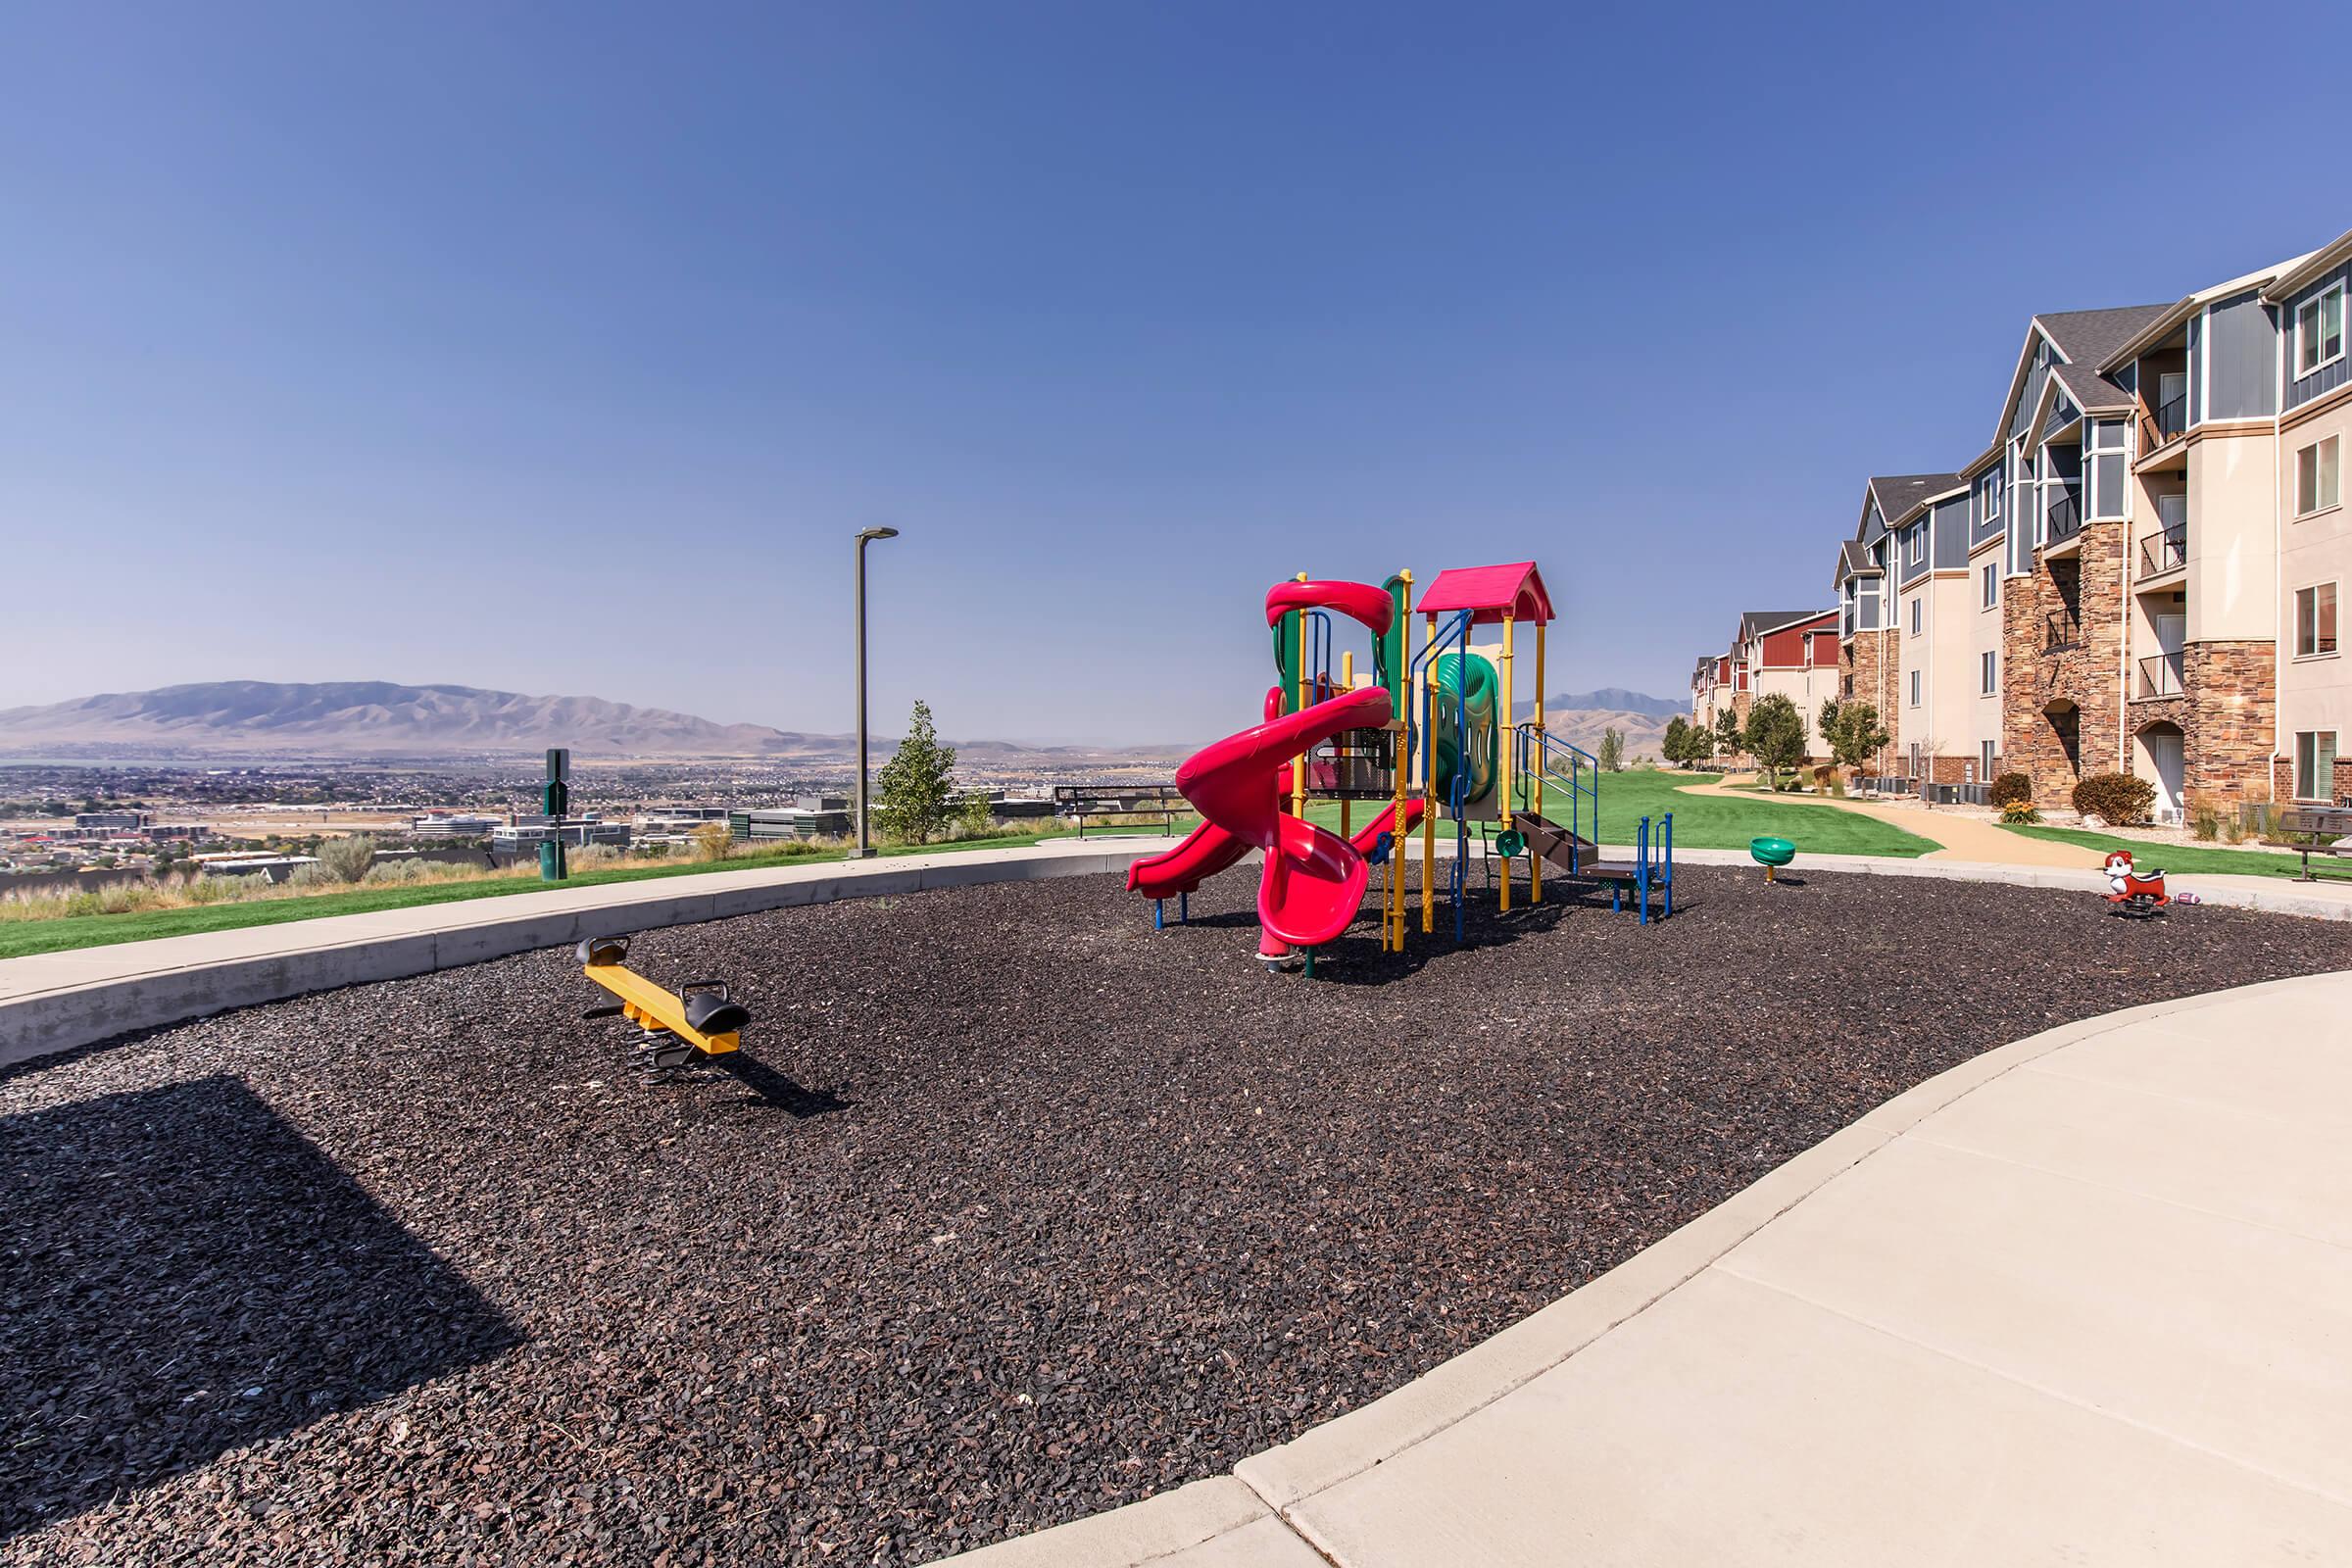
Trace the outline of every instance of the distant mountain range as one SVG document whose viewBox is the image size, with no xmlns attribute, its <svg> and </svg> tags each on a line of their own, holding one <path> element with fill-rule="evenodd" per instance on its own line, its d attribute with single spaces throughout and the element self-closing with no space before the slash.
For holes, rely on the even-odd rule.
<svg viewBox="0 0 2352 1568">
<path fill-rule="evenodd" d="M 289 683 L 230 681 L 189 684 L 0 710 L 0 754 L 108 754 L 164 757 L 218 755 L 410 758 L 519 754 L 562 745 L 601 759 L 700 757 L 765 759 L 818 767 L 854 761 L 852 735 L 790 732 L 754 724 L 723 724 L 693 715 L 581 696 L 535 696 L 452 685 L 408 685 L 386 682 Z M 1629 757 L 1656 753 L 1666 718 L 1685 710 L 1683 704 L 1611 688 L 1546 697 L 1546 726 L 1572 743 L 1592 751 L 1609 726 L 1624 732 Z M 995 740 L 953 741 L 965 763 L 986 767 L 1141 767 L 1163 761 L 1170 770 L 1194 748 L 1183 744 L 1127 747 L 1037 746 Z M 875 737 L 878 752 L 894 747 L 896 738 Z"/>
<path fill-rule="evenodd" d="M 600 758 L 663 757 L 756 758 L 820 765 L 853 760 L 854 736 L 790 732 L 754 724 L 722 724 L 693 715 L 581 696 L 535 696 L 452 685 L 407 685 L 385 682 L 290 683 L 233 681 L 191 684 L 0 710 L 0 752 L 97 752 L 180 756 L 237 754 L 409 758 L 524 753 L 562 745 Z M 1031 747 L 1009 741 L 955 742 L 968 762 L 1003 766 L 1028 759 L 1070 764 L 1146 761 L 1183 756 L 1183 747 L 1105 748 Z M 896 740 L 877 737 L 877 748 L 886 751 Z"/>
</svg>

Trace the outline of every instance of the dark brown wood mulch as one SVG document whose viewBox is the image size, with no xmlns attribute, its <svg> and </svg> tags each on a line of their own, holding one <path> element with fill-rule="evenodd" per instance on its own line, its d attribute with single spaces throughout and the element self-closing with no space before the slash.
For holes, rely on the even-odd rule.
<svg viewBox="0 0 2352 1568">
<path fill-rule="evenodd" d="M 1821 873 L 1774 890 L 1747 871 L 1685 868 L 1678 916 L 1645 929 L 1592 903 L 1560 902 L 1384 957 L 1363 926 L 1309 983 L 1253 964 L 1252 877 L 1232 872 L 1195 900 L 1195 924 L 1161 934 L 1111 878 L 1012 885 L 797 910 L 644 936 L 632 961 L 664 980 L 726 976 L 755 1012 L 756 1083 L 708 1072 L 652 1088 L 624 1067 L 621 1025 L 577 1017 L 601 998 L 559 952 L 225 1014 L 0 1077 L 0 1562 L 718 1563 L 917 1560 L 1101 1510 L 1209 1473 L 1384 1393 L 1616 1263 L 1897 1092 L 1988 1047 L 2117 1006 L 2352 963 L 2352 927 L 2200 906 L 2135 924 L 2086 895 Z"/>
</svg>

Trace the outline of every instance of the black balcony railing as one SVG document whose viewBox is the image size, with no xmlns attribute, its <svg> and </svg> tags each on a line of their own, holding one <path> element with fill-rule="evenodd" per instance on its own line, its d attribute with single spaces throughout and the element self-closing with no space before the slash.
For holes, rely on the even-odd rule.
<svg viewBox="0 0 2352 1568">
<path fill-rule="evenodd" d="M 2064 610 L 2047 612 L 2045 618 L 2045 630 L 2042 652 L 2052 654 L 2081 647 L 2081 629 L 2079 617 L 2075 612 Z"/>
<path fill-rule="evenodd" d="M 2048 501 L 2045 512 L 2045 543 L 2056 544 L 2078 533 L 2082 524 L 2081 504 L 2074 492 L 2062 491 L 2056 498 Z"/>
<path fill-rule="evenodd" d="M 2154 420 L 2158 439 L 2168 442 L 2184 434 L 2187 428 L 2186 397 L 2183 393 L 2158 404 L 2154 412 Z"/>
<path fill-rule="evenodd" d="M 2144 538 L 2141 545 L 2139 574 L 2143 578 L 2181 567 L 2185 562 L 2185 524 L 2174 524 Z"/>
<path fill-rule="evenodd" d="M 2184 653 L 2177 651 L 2142 658 L 2137 662 L 2138 673 L 2137 698 L 2146 699 L 2179 695 L 2183 691 Z"/>
</svg>

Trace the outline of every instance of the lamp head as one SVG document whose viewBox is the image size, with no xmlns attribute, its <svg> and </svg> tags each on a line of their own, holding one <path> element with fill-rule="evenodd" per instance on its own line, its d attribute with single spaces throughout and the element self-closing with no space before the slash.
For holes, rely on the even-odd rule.
<svg viewBox="0 0 2352 1568">
<path fill-rule="evenodd" d="M 896 527 L 878 526 L 861 530 L 857 537 L 861 541 L 896 538 L 900 532 Z"/>
</svg>

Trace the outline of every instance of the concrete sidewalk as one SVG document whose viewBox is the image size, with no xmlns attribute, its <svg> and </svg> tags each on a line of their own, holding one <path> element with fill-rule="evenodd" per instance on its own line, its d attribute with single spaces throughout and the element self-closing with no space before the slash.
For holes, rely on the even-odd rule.
<svg viewBox="0 0 2352 1568">
<path fill-rule="evenodd" d="M 1140 836 L 1057 841 L 1027 847 L 797 864 L 553 889 L 0 959 L 0 1066 L 123 1033 L 345 985 L 409 976 L 578 941 L 587 936 L 693 923 L 789 906 L 993 882 L 1123 871 L 1134 859 L 1168 849 L 1171 839 Z"/>
<path fill-rule="evenodd" d="M 2352 975 L 2334 973 L 2144 1007 L 2062 1028 L 1992 1052 L 1899 1097 L 1615 1270 L 1394 1394 L 1209 1480 L 1137 1506 L 956 1558 L 977 1568 L 1117 1563 L 1432 1568 L 1455 1564 L 1600 1565 L 2108 1563 L 2250 1564 L 2352 1561 Z"/>
</svg>

